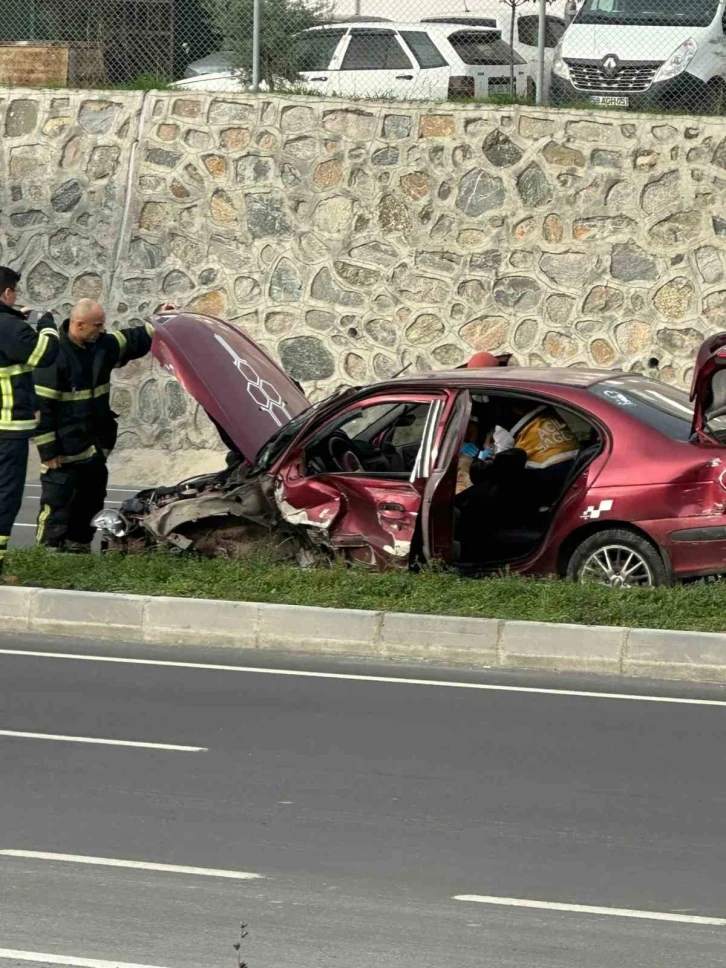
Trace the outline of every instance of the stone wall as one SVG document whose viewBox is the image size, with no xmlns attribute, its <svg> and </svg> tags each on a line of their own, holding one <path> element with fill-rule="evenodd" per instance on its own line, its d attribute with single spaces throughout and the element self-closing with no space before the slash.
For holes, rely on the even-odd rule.
<svg viewBox="0 0 726 968">
<path fill-rule="evenodd" d="M 408 365 L 420 370 L 457 365 L 476 349 L 511 351 L 520 363 L 620 367 L 652 372 L 671 382 L 687 382 L 695 348 L 706 333 L 726 328 L 726 124 L 713 119 L 564 112 L 509 107 L 351 103 L 301 97 L 0 91 L 0 260 L 24 269 L 28 302 L 65 312 L 72 299 L 86 294 L 104 300 L 114 324 L 134 323 L 166 299 L 235 320 L 268 347 L 315 397 L 340 384 L 376 381 Z M 148 360 L 119 371 L 112 404 L 124 419 L 122 446 L 209 447 L 215 437 L 178 386 Z"/>
</svg>

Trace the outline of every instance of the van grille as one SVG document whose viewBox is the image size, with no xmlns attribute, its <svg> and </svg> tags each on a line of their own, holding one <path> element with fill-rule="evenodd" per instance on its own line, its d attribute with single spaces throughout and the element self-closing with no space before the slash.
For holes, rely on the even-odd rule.
<svg viewBox="0 0 726 968">
<path fill-rule="evenodd" d="M 647 91 L 652 83 L 655 75 L 662 62 L 621 62 L 614 73 L 605 72 L 601 61 L 566 59 L 574 87 L 582 91 L 604 93 L 628 93 Z"/>
</svg>

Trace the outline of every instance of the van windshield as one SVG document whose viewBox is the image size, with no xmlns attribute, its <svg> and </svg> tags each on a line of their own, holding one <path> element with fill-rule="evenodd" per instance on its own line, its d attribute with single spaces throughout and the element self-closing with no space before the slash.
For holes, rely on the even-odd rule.
<svg viewBox="0 0 726 968">
<path fill-rule="evenodd" d="M 586 24 L 682 26 L 709 26 L 714 19 L 719 5 L 718 0 L 689 0 L 685 3 L 681 0 L 585 0 L 574 22 Z"/>
</svg>

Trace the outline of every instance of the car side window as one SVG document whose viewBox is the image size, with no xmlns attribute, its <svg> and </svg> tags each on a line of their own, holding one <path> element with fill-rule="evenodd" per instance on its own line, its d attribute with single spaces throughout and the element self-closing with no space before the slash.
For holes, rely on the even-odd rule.
<svg viewBox="0 0 726 968">
<path fill-rule="evenodd" d="M 353 30 L 351 34 L 350 41 L 340 70 L 390 70 L 409 69 L 413 66 L 395 35 L 392 31 L 370 30 Z"/>
<path fill-rule="evenodd" d="M 432 407 L 439 415 L 442 405 L 440 401 L 399 400 L 362 405 L 333 420 L 312 437 L 305 448 L 305 472 L 310 475 L 344 473 L 381 477 L 408 478 L 419 460 L 423 441 L 431 437 Z M 429 440 L 430 450 L 434 440 Z"/>
<path fill-rule="evenodd" d="M 336 29 L 332 30 L 313 30 L 305 32 L 298 37 L 298 48 L 299 56 L 297 69 L 301 72 L 316 71 L 323 71 L 328 69 L 340 41 L 345 33 L 345 29 Z"/>
<path fill-rule="evenodd" d="M 401 36 L 413 53 L 421 69 L 429 69 L 447 66 L 447 62 L 427 33 L 420 31 L 401 31 Z"/>
</svg>

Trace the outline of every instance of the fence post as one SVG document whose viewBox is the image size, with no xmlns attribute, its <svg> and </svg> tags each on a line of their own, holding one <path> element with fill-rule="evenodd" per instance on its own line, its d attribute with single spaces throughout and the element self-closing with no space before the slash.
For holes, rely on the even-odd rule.
<svg viewBox="0 0 726 968">
<path fill-rule="evenodd" d="M 538 48 L 537 59 L 536 100 L 537 105 L 541 105 L 545 104 L 544 91 L 545 67 L 546 14 L 546 6 L 547 0 L 539 0 Z"/>
<path fill-rule="evenodd" d="M 260 8 L 261 0 L 254 0 L 253 5 L 253 23 L 252 28 L 253 32 L 252 61 L 252 89 L 255 93 L 259 90 L 260 78 L 260 28 L 261 10 Z"/>
</svg>

